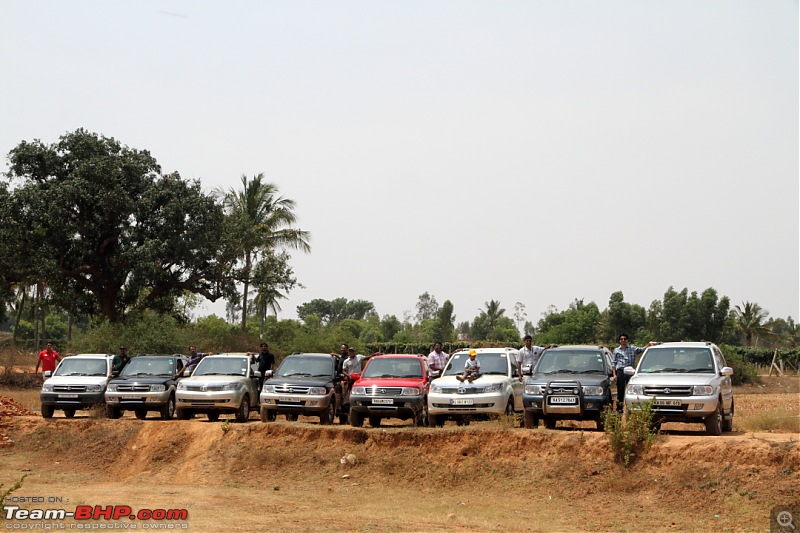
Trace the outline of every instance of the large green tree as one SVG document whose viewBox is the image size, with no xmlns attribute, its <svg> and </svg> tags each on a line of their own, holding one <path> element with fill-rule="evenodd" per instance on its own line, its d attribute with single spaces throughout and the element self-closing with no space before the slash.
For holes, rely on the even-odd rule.
<svg viewBox="0 0 800 533">
<path fill-rule="evenodd" d="M 310 251 L 309 232 L 295 228 L 296 216 L 294 212 L 295 202 L 278 194 L 278 187 L 274 184 L 265 182 L 263 172 L 249 179 L 244 174 L 241 178 L 241 189 L 230 188 L 227 192 L 221 192 L 226 213 L 229 218 L 230 236 L 235 247 L 238 263 L 235 273 L 237 280 L 243 284 L 242 299 L 242 331 L 246 330 L 249 290 L 253 280 L 255 264 L 269 252 L 282 248 L 297 249 L 306 252 Z"/>
<path fill-rule="evenodd" d="M 736 319 L 736 325 L 740 332 L 744 335 L 746 346 L 752 346 L 755 338 L 756 345 L 759 336 L 768 333 L 767 329 L 763 324 L 768 317 L 768 312 L 762 309 L 760 305 L 754 302 L 743 302 L 741 306 L 737 305 L 734 306 L 734 312 Z"/>
<path fill-rule="evenodd" d="M 65 309 L 101 315 L 112 321 L 119 321 L 128 310 L 149 308 L 164 312 L 176 312 L 176 302 L 185 291 L 201 294 L 212 301 L 226 294 L 231 287 L 227 277 L 226 248 L 222 238 L 223 211 L 212 197 L 203 193 L 198 182 L 183 180 L 177 173 L 162 175 L 160 166 L 148 151 L 129 148 L 114 139 L 80 129 L 63 135 L 57 143 L 48 146 L 39 140 L 22 142 L 9 153 L 10 169 L 0 195 L 0 273 L 6 283 L 38 281 L 46 283 L 56 303 Z"/>
</svg>

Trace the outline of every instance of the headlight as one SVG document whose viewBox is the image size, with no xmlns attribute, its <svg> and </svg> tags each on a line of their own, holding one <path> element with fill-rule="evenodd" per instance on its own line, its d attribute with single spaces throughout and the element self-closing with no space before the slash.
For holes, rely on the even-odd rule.
<svg viewBox="0 0 800 533">
<path fill-rule="evenodd" d="M 361 386 L 357 386 L 359 387 L 353 387 L 351 391 L 352 394 L 361 395 L 365 395 L 366 393 L 365 387 Z"/>
<path fill-rule="evenodd" d="M 712 386 L 694 386 L 692 392 L 693 395 L 702 396 L 709 396 L 714 394 L 714 390 Z"/>
<path fill-rule="evenodd" d="M 534 384 L 532 385 L 526 385 L 524 391 L 525 394 L 535 395 L 539 395 L 543 394 L 544 390 L 544 386 L 542 385 L 538 385 Z"/>
<path fill-rule="evenodd" d="M 313 395 L 324 395 L 327 393 L 327 389 L 324 387 L 310 387 L 308 391 L 308 394 Z"/>
<path fill-rule="evenodd" d="M 87 385 L 86 387 L 86 391 L 89 392 L 99 392 L 103 390 L 103 386 L 98 384 L 99 385 Z"/>
<path fill-rule="evenodd" d="M 421 392 L 418 388 L 412 387 L 403 387 L 402 389 L 401 396 L 418 396 L 422 393 Z"/>
<path fill-rule="evenodd" d="M 603 392 L 603 387 L 599 386 L 582 386 L 583 394 L 591 396 L 602 396 L 604 391 Z"/>
<path fill-rule="evenodd" d="M 150 392 L 163 392 L 167 389 L 166 388 L 164 384 L 152 384 L 154 385 L 150 385 Z"/>
<path fill-rule="evenodd" d="M 177 385 L 177 390 L 187 390 L 188 388 L 186 384 L 182 381 L 179 381 Z"/>
<path fill-rule="evenodd" d="M 442 393 L 442 387 L 439 385 L 431 385 L 430 390 L 430 392 L 437 393 Z"/>
<path fill-rule="evenodd" d="M 274 385 L 270 385 L 265 383 L 263 387 L 263 392 L 266 393 L 275 393 L 275 387 Z"/>
<path fill-rule="evenodd" d="M 41 391 L 44 392 L 52 392 L 53 390 L 53 385 L 51 384 L 46 383 L 44 384 L 43 385 Z"/>
<path fill-rule="evenodd" d="M 241 384 L 237 382 L 233 382 L 235 383 L 229 383 L 225 384 L 222 386 L 222 390 L 239 390 Z"/>
<path fill-rule="evenodd" d="M 495 383 L 484 387 L 483 392 L 486 393 L 491 393 L 500 392 L 501 388 L 501 384 L 499 383 Z"/>
<path fill-rule="evenodd" d="M 108 392 L 117 392 L 117 384 L 108 384 L 107 389 Z"/>
<path fill-rule="evenodd" d="M 642 395 L 644 394 L 642 385 L 633 385 L 629 384 L 626 388 L 626 394 L 638 395 Z"/>
</svg>

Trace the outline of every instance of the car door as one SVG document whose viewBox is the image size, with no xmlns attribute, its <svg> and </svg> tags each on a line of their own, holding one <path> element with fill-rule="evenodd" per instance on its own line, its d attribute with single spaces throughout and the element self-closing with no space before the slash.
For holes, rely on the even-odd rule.
<svg viewBox="0 0 800 533">
<path fill-rule="evenodd" d="M 722 397 L 724 412 L 730 412 L 733 394 L 732 384 L 732 380 L 730 376 L 725 376 L 721 374 L 722 368 L 726 366 L 726 363 L 723 354 L 715 345 L 712 349 L 713 356 L 715 361 L 717 375 L 720 382 L 720 389 Z"/>
<path fill-rule="evenodd" d="M 603 355 L 604 363 L 609 384 L 609 387 L 612 399 L 617 397 L 617 384 L 615 380 L 612 380 L 613 376 L 613 360 L 611 354 L 608 350 L 604 350 Z"/>
<path fill-rule="evenodd" d="M 508 374 L 511 379 L 511 386 L 514 399 L 514 409 L 519 412 L 524 410 L 523 400 L 524 386 L 524 382 L 519 380 L 518 367 L 516 363 L 517 354 L 510 354 L 507 358 L 507 363 L 509 366 Z"/>
</svg>

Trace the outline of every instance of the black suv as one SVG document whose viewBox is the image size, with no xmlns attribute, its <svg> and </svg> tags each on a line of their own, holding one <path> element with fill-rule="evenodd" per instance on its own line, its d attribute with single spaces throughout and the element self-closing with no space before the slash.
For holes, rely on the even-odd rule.
<svg viewBox="0 0 800 533">
<path fill-rule="evenodd" d="M 543 421 L 546 428 L 553 429 L 557 420 L 594 420 L 600 430 L 604 430 L 602 414 L 606 405 L 612 405 L 613 392 L 612 387 L 612 353 L 604 346 L 562 346 L 546 349 L 541 355 L 531 377 L 526 382 L 523 396 L 525 428 L 537 427 L 539 420 Z"/>
<path fill-rule="evenodd" d="M 107 417 L 113 419 L 120 418 L 125 410 L 132 410 L 138 419 L 145 419 L 148 411 L 158 411 L 162 420 L 168 420 L 173 417 L 175 410 L 175 393 L 177 380 L 176 376 L 184 369 L 188 359 L 181 355 L 141 355 L 133 358 L 123 369 L 119 376 L 109 381 L 105 394 Z"/>
<path fill-rule="evenodd" d="M 340 423 L 347 423 L 348 417 L 342 410 L 341 394 L 339 388 L 342 378 L 341 374 L 337 371 L 337 359 L 330 354 L 310 353 L 296 353 L 286 357 L 281 363 L 273 376 L 265 380 L 260 395 L 260 411 L 262 423 L 275 420 L 278 413 L 286 415 L 287 420 L 295 421 L 299 415 L 310 416 L 319 416 L 321 424 L 331 424 L 338 414 Z"/>
</svg>

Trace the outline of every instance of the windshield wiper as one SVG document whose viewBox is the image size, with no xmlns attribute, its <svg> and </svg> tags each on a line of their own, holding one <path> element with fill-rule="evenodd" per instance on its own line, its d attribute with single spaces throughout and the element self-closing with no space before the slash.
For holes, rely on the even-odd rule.
<svg viewBox="0 0 800 533">
<path fill-rule="evenodd" d="M 690 373 L 714 373 L 713 369 L 707 368 L 708 367 L 705 367 L 701 368 L 697 368 L 686 370 L 685 371 L 685 372 Z"/>
<path fill-rule="evenodd" d="M 392 378 L 401 377 L 393 374 L 384 374 L 379 376 L 381 378 Z"/>
<path fill-rule="evenodd" d="M 584 373 L 604 373 L 604 371 L 603 370 L 593 369 L 591 370 L 586 370 L 582 372 Z"/>
<path fill-rule="evenodd" d="M 127 374 L 126 377 L 135 376 L 150 376 L 154 375 L 154 374 L 146 372 L 139 372 L 141 373 L 137 373 Z"/>
<path fill-rule="evenodd" d="M 65 374 L 63 375 L 72 376 L 87 376 L 88 374 L 80 372 L 72 372 L 74 373 Z"/>
<path fill-rule="evenodd" d="M 297 372 L 293 373 L 285 374 L 281 377 L 300 376 L 311 376 L 311 374 L 310 373 L 300 372 Z"/>
<path fill-rule="evenodd" d="M 504 375 L 508 374 L 506 372 L 496 371 L 489 371 L 487 372 L 483 372 L 484 375 Z"/>
<path fill-rule="evenodd" d="M 330 374 L 324 373 L 326 374 L 315 374 L 310 377 L 330 377 Z"/>
</svg>

